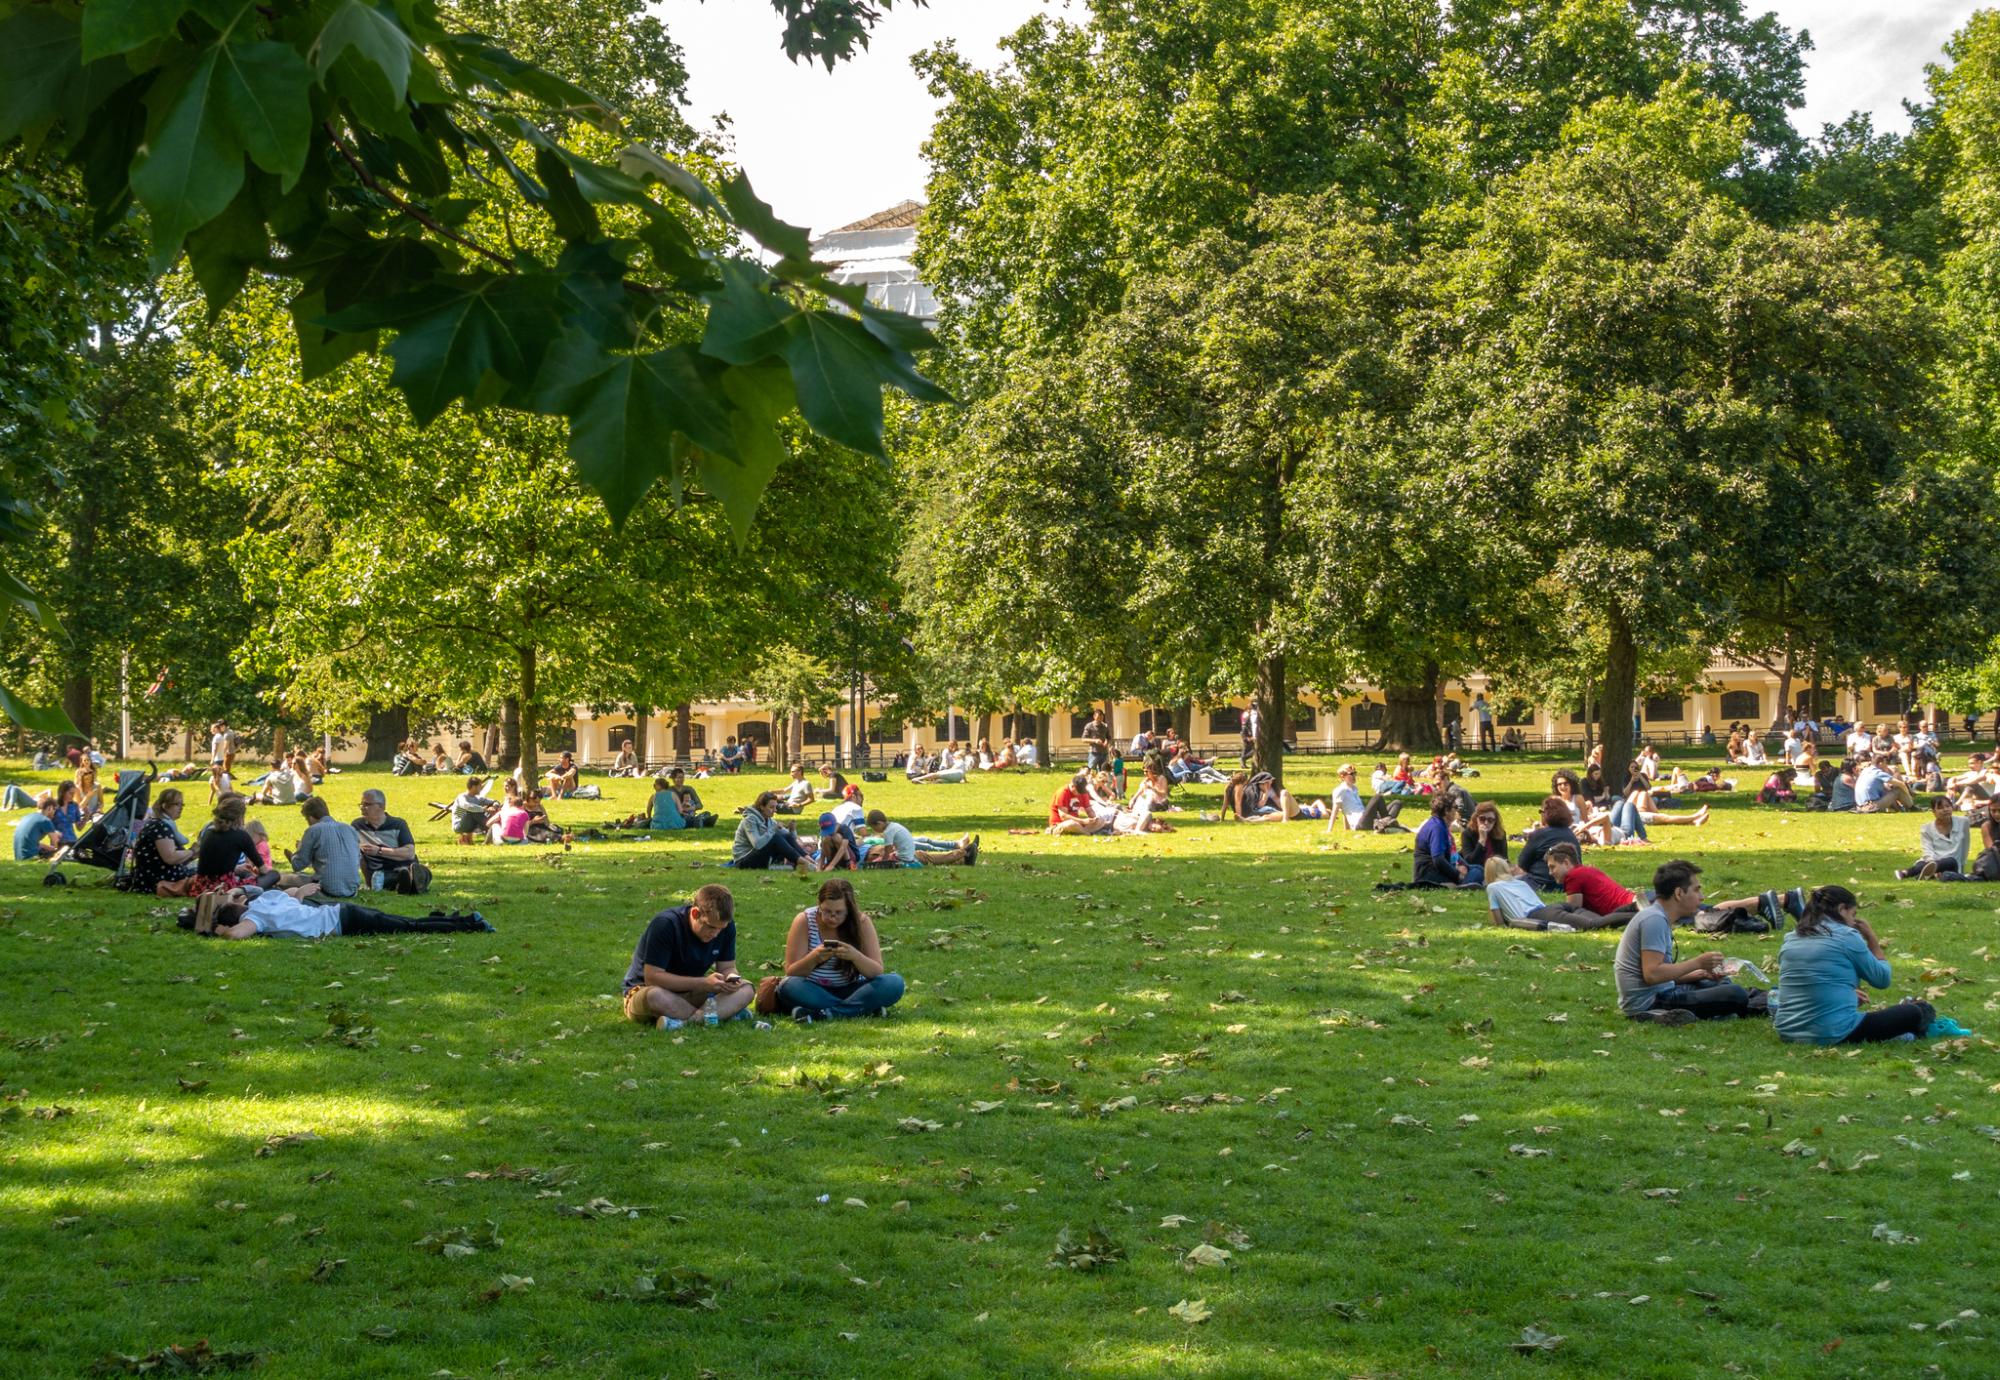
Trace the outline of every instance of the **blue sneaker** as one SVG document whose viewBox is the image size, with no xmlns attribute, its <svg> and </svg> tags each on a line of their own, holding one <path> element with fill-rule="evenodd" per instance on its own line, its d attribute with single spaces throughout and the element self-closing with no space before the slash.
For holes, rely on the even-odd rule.
<svg viewBox="0 0 2000 1380">
<path fill-rule="evenodd" d="M 682 1028 L 686 1023 L 682 1020 L 662 1015 L 655 1020 L 656 1028 L 663 1031 L 677 1030 Z"/>
<path fill-rule="evenodd" d="M 1951 1038 L 1972 1036 L 1973 1032 L 1965 1028 L 1952 1018 L 1945 1016 L 1937 1016 L 1925 1032 L 1925 1038 Z"/>
</svg>

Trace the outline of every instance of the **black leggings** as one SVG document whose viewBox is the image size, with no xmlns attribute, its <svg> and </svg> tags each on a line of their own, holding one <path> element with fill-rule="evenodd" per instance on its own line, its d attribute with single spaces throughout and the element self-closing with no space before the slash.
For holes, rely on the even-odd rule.
<svg viewBox="0 0 2000 1380">
<path fill-rule="evenodd" d="M 1929 1003 L 1918 1000 L 1907 1000 L 1863 1015 L 1860 1022 L 1841 1043 L 1860 1043 L 1892 1040 L 1906 1033 L 1921 1037 L 1936 1018 L 1935 1010 Z"/>
<path fill-rule="evenodd" d="M 345 936 L 360 936 L 381 934 L 482 932 L 486 927 L 483 922 L 469 916 L 451 915 L 433 915 L 422 917 L 408 917 L 398 916 L 352 902 L 344 902 L 339 905 L 340 933 Z"/>
<path fill-rule="evenodd" d="M 1369 831 L 1382 822 L 1394 823 L 1399 813 L 1407 801 L 1407 797 L 1395 796 L 1379 792 L 1367 805 L 1362 815 L 1360 824 L 1356 826 L 1358 831 Z"/>
<path fill-rule="evenodd" d="M 1768 993 L 1761 989 L 1751 990 L 1729 981 L 1702 980 L 1690 983 L 1679 983 L 1656 997 L 1655 1008 L 1689 1010 L 1702 1019 L 1715 1019 L 1727 1017 L 1768 1015 Z"/>
<path fill-rule="evenodd" d="M 766 869 L 772 860 L 782 860 L 793 865 L 805 857 L 796 840 L 789 832 L 782 830 L 776 832 L 763 844 L 736 861 L 736 869 Z"/>
</svg>

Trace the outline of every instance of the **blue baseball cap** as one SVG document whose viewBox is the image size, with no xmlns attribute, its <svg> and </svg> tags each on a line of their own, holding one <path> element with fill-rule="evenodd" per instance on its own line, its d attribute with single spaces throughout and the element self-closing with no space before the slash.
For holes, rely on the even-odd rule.
<svg viewBox="0 0 2000 1380">
<path fill-rule="evenodd" d="M 838 827 L 837 821 L 833 813 L 822 813 L 819 818 L 819 831 L 821 835 L 827 835 L 835 833 Z"/>
</svg>

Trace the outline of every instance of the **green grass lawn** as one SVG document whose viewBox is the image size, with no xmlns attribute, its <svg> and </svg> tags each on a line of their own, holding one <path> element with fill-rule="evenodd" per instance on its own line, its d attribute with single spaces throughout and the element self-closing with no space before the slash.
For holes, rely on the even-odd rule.
<svg viewBox="0 0 2000 1380">
<path fill-rule="evenodd" d="M 722 871 L 729 832 L 553 849 L 462 849 L 423 816 L 453 785 L 349 771 L 328 783 L 343 818 L 364 784 L 383 785 L 437 869 L 431 904 L 479 907 L 496 935 L 225 944 L 177 930 L 170 905 L 115 893 L 82 868 L 72 889 L 44 889 L 38 865 L 0 868 L 0 1292 L 0 1373 L 51 1377 L 205 1338 L 279 1376 L 1245 1375 L 1993 1375 L 2000 1061 L 1988 1039 L 1830 1051 L 1780 1045 L 1763 1021 L 1662 1029 L 1619 1019 L 1609 970 L 1618 932 L 1545 936 L 1487 928 L 1482 896 L 1371 893 L 1376 880 L 1407 878 L 1409 839 L 1200 822 L 1143 841 L 1008 836 L 1042 820 L 1057 772 L 946 786 L 872 786 L 869 799 L 928 834 L 984 833 L 980 867 L 865 876 L 860 892 L 911 992 L 891 1020 L 662 1033 L 620 1020 L 617 987 L 645 919 L 710 880 L 734 885 L 743 970 L 775 971 L 787 923 L 811 889 L 790 874 Z M 1670 856 L 1700 861 L 1711 896 L 1831 880 L 1854 886 L 1892 953 L 1899 995 L 1921 992 L 1983 1036 L 1996 1032 L 1995 887 L 1895 883 L 1921 820 L 1765 810 L 1744 795 L 1720 800 L 1709 828 L 1656 830 L 1657 847 L 1592 853 L 1632 887 Z M 1550 762 L 1530 757 L 1468 783 L 1517 830 L 1546 787 Z M 558 822 L 592 823 L 639 806 L 646 783 L 611 782 L 607 802 L 556 804 Z M 1096 1227 L 1118 1248 L 1094 1270 L 1052 1262 L 1062 1232 L 1081 1245 Z M 772 776 L 701 783 L 725 820 Z M 1721 947 L 1770 968 L 1777 939 L 1728 937 Z M 260 808 L 280 845 L 297 838 L 295 809 Z M 1531 1327 L 1567 1340 L 1529 1357 L 1509 1349 Z M 1293 786 L 1323 792 L 1331 762 L 1298 763 Z"/>
</svg>

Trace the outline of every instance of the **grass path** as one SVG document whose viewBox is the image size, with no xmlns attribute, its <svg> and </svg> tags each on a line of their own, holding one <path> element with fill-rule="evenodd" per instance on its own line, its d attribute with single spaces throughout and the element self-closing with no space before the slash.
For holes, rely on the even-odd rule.
<svg viewBox="0 0 2000 1380">
<path fill-rule="evenodd" d="M 926 833 L 983 832 L 981 867 L 865 877 L 860 890 L 912 992 L 890 1021 L 661 1034 L 618 1019 L 617 985 L 646 916 L 710 879 L 734 883 L 744 971 L 771 969 L 808 886 L 788 874 L 720 871 L 728 834 L 547 849 L 458 849 L 422 807 L 444 784 L 346 772 L 328 790 L 345 815 L 364 784 L 384 785 L 438 872 L 431 904 L 479 906 L 499 932 L 437 939 L 208 944 L 174 928 L 171 908 L 94 885 L 45 890 L 37 867 L 0 868 L 0 1374 L 53 1376 L 203 1338 L 277 1376 L 1461 1375 L 1994 1375 L 2000 1063 L 1987 1039 L 1828 1052 L 1780 1045 L 1761 1021 L 1664 1030 L 1617 1019 L 1609 966 L 1617 932 L 1544 936 L 1486 929 L 1482 897 L 1372 893 L 1408 870 L 1408 837 L 1328 838 L 1317 825 L 1199 825 L 1144 841 L 1008 836 L 1041 820 L 1056 772 L 948 787 L 872 786 L 869 799 Z M 1700 861 L 1712 895 L 1836 879 L 1857 888 L 1891 951 L 1897 987 L 1992 1035 L 2000 888 L 1894 883 L 1920 820 L 1766 810 L 1724 798 L 1710 826 L 1592 858 L 1635 887 L 1670 855 Z M 1529 758 L 1469 783 L 1518 829 L 1552 764 Z M 608 802 L 557 804 L 557 820 L 589 823 L 638 806 L 645 783 L 612 782 Z M 1089 1270 L 1050 1262 L 1064 1230 L 1080 1245 L 1096 1227 L 1118 1257 Z M 702 783 L 724 818 L 772 777 Z M 1728 939 L 1724 950 L 1771 966 L 1776 939 Z M 1566 1340 L 1531 1357 L 1509 1349 L 1531 1327 Z M 279 843 L 297 837 L 295 810 L 261 808 Z M 1299 764 L 1294 786 L 1323 792 L 1331 765 Z"/>
</svg>

